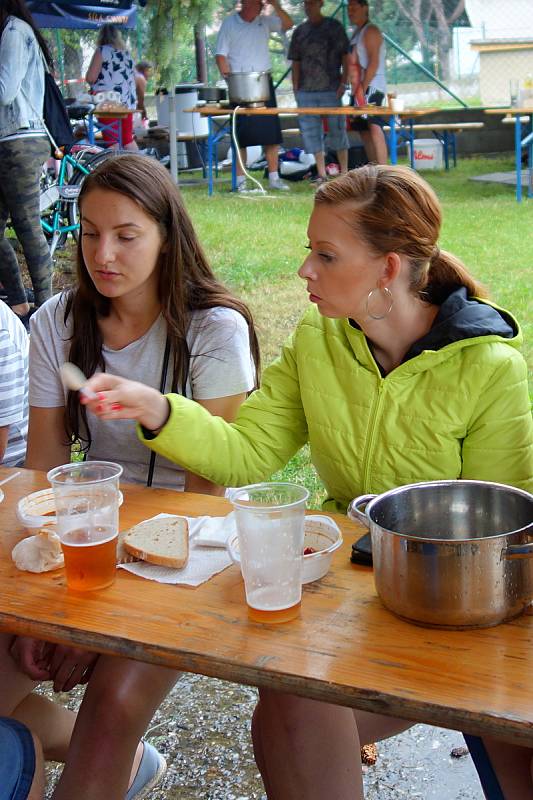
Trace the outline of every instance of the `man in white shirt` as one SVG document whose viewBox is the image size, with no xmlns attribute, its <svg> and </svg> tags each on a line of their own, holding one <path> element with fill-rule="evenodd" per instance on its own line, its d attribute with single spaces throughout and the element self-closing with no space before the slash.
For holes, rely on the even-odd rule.
<svg viewBox="0 0 533 800">
<path fill-rule="evenodd" d="M 293 25 L 292 19 L 281 7 L 278 0 L 271 0 L 267 3 L 273 7 L 274 13 L 270 15 L 262 14 L 263 0 L 242 0 L 241 12 L 235 12 L 224 20 L 219 32 L 216 45 L 216 61 L 223 78 L 232 72 L 271 71 L 271 62 L 268 44 L 270 35 L 275 32 L 279 33 L 290 29 Z M 280 179 L 278 171 L 278 155 L 279 145 L 282 141 L 281 128 L 278 116 L 245 117 L 238 114 L 237 125 L 237 138 L 240 146 L 241 156 L 244 164 L 246 157 L 246 147 L 254 145 L 263 145 L 267 159 L 269 176 L 269 185 L 271 189 L 284 190 L 288 189 L 287 184 Z M 239 163 L 237 165 L 237 185 L 239 191 L 246 191 L 245 178 Z M 270 107 L 277 107 L 272 80 L 270 76 L 270 86 L 271 96 L 266 105 Z"/>
</svg>

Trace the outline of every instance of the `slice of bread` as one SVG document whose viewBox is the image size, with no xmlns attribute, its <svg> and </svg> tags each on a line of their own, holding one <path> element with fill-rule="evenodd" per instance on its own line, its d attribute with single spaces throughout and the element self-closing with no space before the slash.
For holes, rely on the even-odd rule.
<svg viewBox="0 0 533 800">
<path fill-rule="evenodd" d="M 126 534 L 123 541 L 126 551 L 138 558 L 153 564 L 176 568 L 182 568 L 187 564 L 189 553 L 189 534 L 187 520 L 179 517 L 148 520 L 132 527 Z"/>
</svg>

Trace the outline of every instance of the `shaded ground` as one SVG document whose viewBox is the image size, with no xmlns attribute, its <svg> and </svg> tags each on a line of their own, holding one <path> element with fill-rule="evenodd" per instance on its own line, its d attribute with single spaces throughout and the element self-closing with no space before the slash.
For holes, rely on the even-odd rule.
<svg viewBox="0 0 533 800">
<path fill-rule="evenodd" d="M 162 783 L 150 793 L 148 800 L 260 800 L 265 797 L 254 761 L 249 731 L 249 724 L 257 693 L 252 688 L 189 674 L 183 676 L 157 712 L 146 737 L 163 752 L 168 762 L 168 770 Z M 418 725 L 394 739 L 380 744 L 377 765 L 366 768 L 365 777 L 366 800 L 482 800 L 483 796 L 470 757 L 454 758 L 450 757 L 451 749 L 465 745 L 458 732 Z M 61 771 L 57 765 L 50 765 L 48 772 L 50 781 L 47 798 L 51 796 L 52 786 Z M 66 701 L 68 696 L 62 695 L 59 699 Z"/>
</svg>

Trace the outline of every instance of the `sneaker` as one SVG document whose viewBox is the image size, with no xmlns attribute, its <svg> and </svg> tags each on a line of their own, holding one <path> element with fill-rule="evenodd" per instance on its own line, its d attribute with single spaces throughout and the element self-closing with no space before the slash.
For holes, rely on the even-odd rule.
<svg viewBox="0 0 533 800">
<path fill-rule="evenodd" d="M 245 180 L 243 181 L 237 185 L 237 192 L 240 193 L 249 193 L 253 191 L 253 190 L 250 185 L 251 184 Z"/>
<path fill-rule="evenodd" d="M 126 795 L 126 800 L 141 800 L 147 796 L 150 791 L 161 779 L 165 773 L 167 766 L 164 758 L 152 745 L 143 740 L 144 749 L 137 773 L 133 782 Z"/>
<path fill-rule="evenodd" d="M 269 189 L 277 190 L 282 191 L 289 191 L 289 185 L 284 181 L 280 177 L 275 179 L 269 179 Z"/>
</svg>

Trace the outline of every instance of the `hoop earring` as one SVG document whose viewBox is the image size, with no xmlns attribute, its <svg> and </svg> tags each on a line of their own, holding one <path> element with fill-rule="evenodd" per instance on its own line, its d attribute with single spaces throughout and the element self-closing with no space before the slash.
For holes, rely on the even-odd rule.
<svg viewBox="0 0 533 800">
<path fill-rule="evenodd" d="M 366 303 L 366 313 L 369 318 L 377 321 L 382 320 L 390 314 L 393 306 L 393 297 L 391 291 L 385 286 L 382 290 L 377 287 L 368 292 Z M 372 313 L 370 306 L 374 293 L 382 291 L 386 295 L 388 306 L 384 313 L 378 314 Z"/>
</svg>

